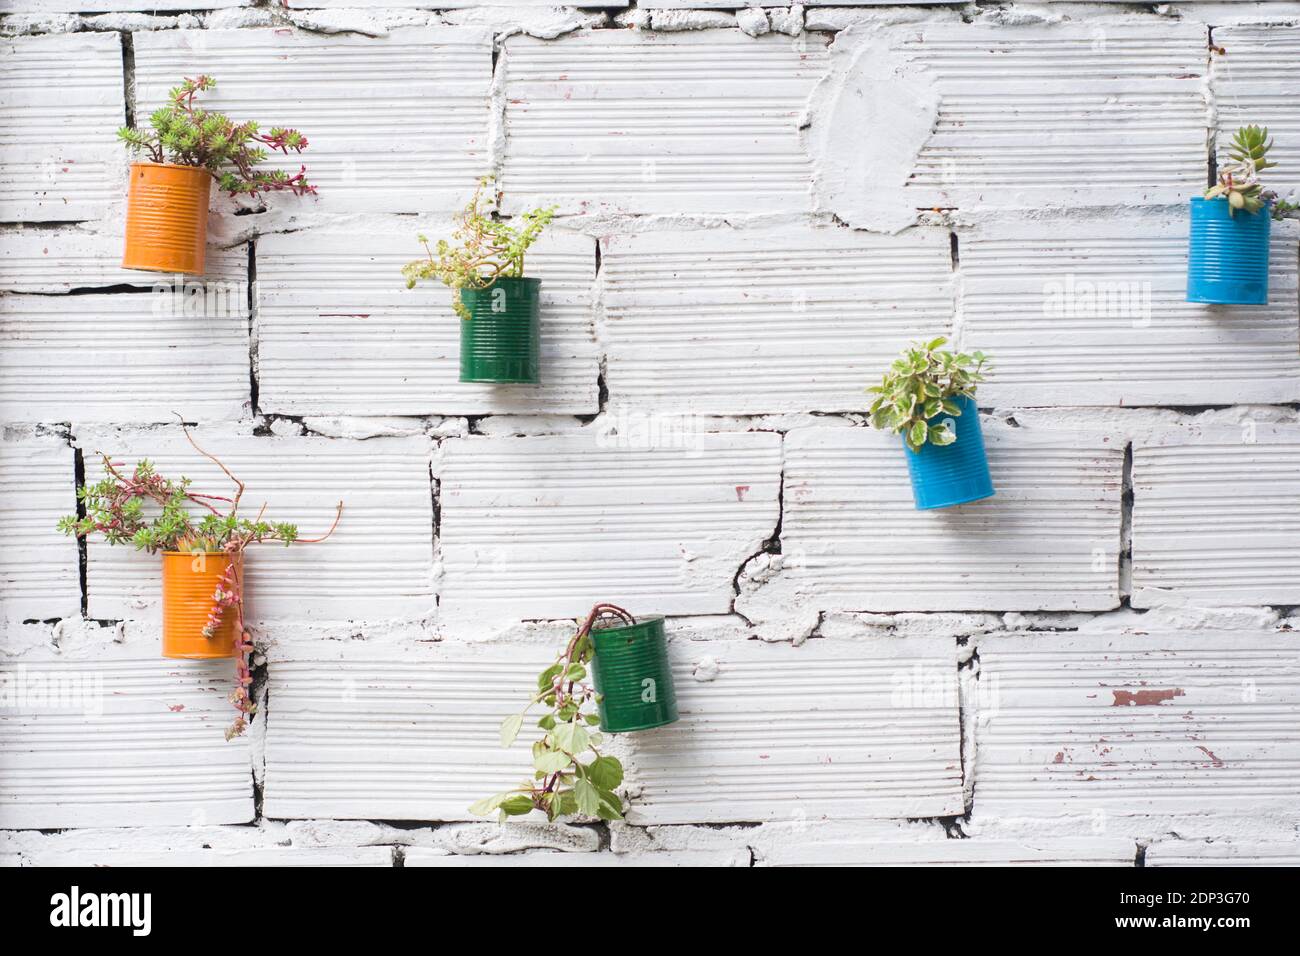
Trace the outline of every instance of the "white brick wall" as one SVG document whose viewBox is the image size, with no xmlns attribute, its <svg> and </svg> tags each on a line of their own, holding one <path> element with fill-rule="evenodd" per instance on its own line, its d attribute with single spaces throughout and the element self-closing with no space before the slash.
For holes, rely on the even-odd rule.
<svg viewBox="0 0 1300 956">
<path fill-rule="evenodd" d="M 0 619 L 0 800 L 0 865 L 730 866 L 1295 864 L 1300 657 L 1295 650 L 1300 496 L 1300 314 L 1295 223 L 1275 225 L 1269 307 L 1204 307 L 1184 303 L 1186 202 L 1208 178 L 1209 142 L 1252 120 L 1271 127 L 1284 192 L 1300 182 L 1300 15 L 1242 4 L 1179 3 L 1177 17 L 1117 4 L 983 8 L 844 0 L 764 13 L 709 0 L 666 0 L 582 9 L 539 2 L 304 2 L 244 11 L 245 0 L 0 0 L 6 31 L 0 77 Z M 330 542 L 249 557 L 260 713 L 247 739 L 225 743 L 230 666 L 158 659 L 158 559 L 58 536 L 78 476 L 99 477 L 98 450 L 225 486 L 182 437 L 173 412 L 248 482 L 245 504 L 322 532 L 344 499 L 343 522 Z M 628 768 L 629 822 L 605 827 L 474 821 L 467 804 L 527 773 L 527 743 L 502 751 L 496 731 L 580 615 L 597 599 L 667 616 L 682 720 L 612 742 Z M 178 78 L 203 71 L 220 80 L 208 102 L 239 117 L 302 127 L 319 198 L 235 202 L 214 193 L 207 287 L 221 307 L 180 315 L 169 279 L 119 268 L 127 157 L 112 136 L 129 115 L 142 120 Z M 399 273 L 489 171 L 500 176 L 506 215 L 554 201 L 561 217 L 528 261 L 544 282 L 542 385 L 495 388 L 457 382 L 457 323 L 442 287 L 405 290 Z M 898 439 L 863 428 L 864 388 L 905 341 L 942 334 L 996 356 L 983 417 L 997 497 L 940 514 L 914 511 Z M 102 714 L 36 692 L 16 674 L 103 687 Z"/>
</svg>

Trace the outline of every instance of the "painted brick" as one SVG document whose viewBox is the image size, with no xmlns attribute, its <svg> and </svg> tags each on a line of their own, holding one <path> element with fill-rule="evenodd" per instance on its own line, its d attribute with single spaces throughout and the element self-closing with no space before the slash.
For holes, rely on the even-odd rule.
<svg viewBox="0 0 1300 956">
<path fill-rule="evenodd" d="M 638 0 L 636 7 L 647 9 L 706 9 L 718 8 L 732 10 L 737 8 L 736 0 Z M 801 5 L 806 7 L 819 6 L 851 7 L 868 6 L 897 6 L 900 0 L 805 0 Z M 907 6 L 950 3 L 952 0 L 907 0 Z M 768 8 L 781 6 L 781 4 L 771 4 Z"/>
<path fill-rule="evenodd" d="M 1246 866 L 1291 867 L 1300 866 L 1300 843 L 1293 839 L 1282 838 L 1275 842 L 1245 842 L 1162 840 L 1149 845 L 1145 858 L 1145 865 L 1152 867 L 1239 867 Z"/>
<path fill-rule="evenodd" d="M 0 104 L 0 144 L 4 157 L 0 170 L 0 222 L 91 220 L 102 215 L 109 204 L 120 199 L 124 183 L 124 152 L 114 135 L 125 119 L 121 42 L 116 33 L 75 33 L 0 39 L 0 85 L 6 92 Z"/>
<path fill-rule="evenodd" d="M 76 542 L 55 530 L 58 518 L 76 512 L 74 450 L 56 438 L 5 438 L 0 441 L 0 495 L 5 503 L 0 512 L 0 617 L 11 620 L 59 618 L 80 613 L 79 559 Z"/>
<path fill-rule="evenodd" d="M 1217 144 L 1219 155 L 1226 158 L 1233 134 L 1241 126 L 1254 124 L 1267 127 L 1275 142 L 1269 158 L 1280 165 L 1264 174 L 1266 184 L 1284 194 L 1300 186 L 1300 68 L 1297 64 L 1300 53 L 1300 26 L 1271 25 L 1267 26 L 1221 26 L 1214 29 L 1213 43 L 1227 52 L 1211 57 L 1211 86 L 1218 119 Z"/>
<path fill-rule="evenodd" d="M 429 471 L 430 446 L 425 438 L 379 438 L 362 441 L 316 438 L 239 437 L 197 429 L 194 436 L 206 450 L 218 456 L 247 485 L 243 509 L 251 518 L 265 501 L 270 519 L 296 523 L 303 538 L 319 535 L 330 527 L 338 500 L 344 502 L 343 517 L 334 536 L 323 544 L 249 549 L 246 573 L 250 620 L 356 620 L 417 617 L 433 612 L 432 504 Z M 87 586 L 91 618 L 152 618 L 159 603 L 160 569 L 158 557 L 92 540 L 88 546 Z M 133 434 L 90 433 L 77 436 L 86 454 L 87 478 L 97 479 L 101 470 L 93 451 L 101 450 L 126 463 L 148 457 L 162 474 L 187 476 L 208 494 L 229 494 L 230 485 L 213 464 L 200 457 L 174 429 Z"/>
<path fill-rule="evenodd" d="M 102 867 L 393 867 L 393 851 L 390 847 L 323 848 L 266 847 L 237 849 L 188 849 L 166 850 L 141 849 L 103 850 L 70 850 L 48 851 L 35 856 L 23 855 L 24 864 L 29 866 Z"/>
<path fill-rule="evenodd" d="M 254 816 L 249 746 L 241 740 L 226 743 L 223 732 L 233 712 L 227 698 L 234 670 L 230 662 L 170 661 L 111 646 L 86 659 L 32 658 L 0 661 L 0 673 L 13 691 L 14 705 L 0 707 L 0 827 L 53 829 L 74 827 L 244 823 Z"/>
<path fill-rule="evenodd" d="M 983 422 L 996 496 L 952 509 L 925 512 L 914 509 L 904 453 L 896 436 L 863 428 L 799 428 L 787 434 L 781 573 L 748 601 L 760 607 L 809 606 L 824 610 L 902 611 L 983 610 L 1104 610 L 1117 606 L 1123 448 L 1100 435 L 1058 431 L 1036 432 Z"/>
<path fill-rule="evenodd" d="M 593 435 L 500 439 L 474 437 L 444 442 L 441 469 L 441 547 L 443 574 L 439 611 L 450 617 L 533 619 L 577 616 L 599 601 L 611 601 L 641 613 L 704 614 L 730 611 L 735 571 L 775 529 L 779 508 L 780 436 L 760 433 L 696 435 L 689 448 L 639 448 L 604 432 Z"/>
<path fill-rule="evenodd" d="M 310 178 L 319 188 L 318 199 L 276 196 L 267 201 L 281 207 L 322 212 L 409 212 L 458 208 L 486 169 L 489 84 L 492 70 L 491 33 L 477 28 L 397 28 L 377 38 L 351 34 L 322 35 L 283 29 L 233 30 L 176 30 L 136 33 L 134 47 L 138 114 L 162 102 L 179 77 L 205 71 L 215 76 L 219 85 L 204 101 L 236 118 L 300 128 L 311 142 L 307 153 L 280 159 L 278 165 L 296 171 L 300 162 L 308 165 Z"/>
<path fill-rule="evenodd" d="M 452 855 L 428 849 L 414 848 L 405 852 L 404 866 L 412 867 L 628 867 L 750 867 L 749 852 L 742 846 L 729 851 L 667 851 L 625 856 L 607 852 L 583 853 L 567 853 L 548 851 L 535 851 L 519 854 L 498 854 Z"/>
<path fill-rule="evenodd" d="M 967 206 L 1108 205 L 1121 196 L 1124 203 L 1180 203 L 1205 185 L 1205 131 L 1209 121 L 1204 95 L 1207 31 L 1204 25 L 1187 22 L 1109 22 L 1001 24 L 926 23 L 897 33 L 896 52 L 914 69 L 932 77 L 939 100 L 938 122 L 918 155 L 905 187 L 916 207 Z"/>
<path fill-rule="evenodd" d="M 630 823 L 643 824 L 938 816 L 963 813 L 955 659 L 950 638 L 916 639 L 904 641 L 839 642 L 815 639 L 799 647 L 747 641 L 692 643 L 672 647 L 680 722 L 632 736 L 627 770 L 629 784 L 640 791 L 627 817 Z M 707 656 L 716 675 L 705 681 L 696 678 L 697 663 Z"/>
<path fill-rule="evenodd" d="M 558 8 L 555 0 L 399 0 L 328 0 L 288 0 L 287 6 L 292 9 L 338 9 L 351 10 L 376 8 L 384 10 L 406 7 L 415 7 L 423 9 L 452 10 L 495 7 L 519 10 L 538 8 L 549 10 Z M 583 0 L 567 6 L 582 8 L 616 9 L 628 6 L 627 0 Z"/>
<path fill-rule="evenodd" d="M 183 293 L 73 296 L 15 295 L 0 297 L 0 401 L 9 420 L 27 422 L 173 422 L 178 411 L 187 421 L 232 420 L 246 415 L 250 404 L 249 345 L 246 289 L 237 285 L 225 290 L 214 284 L 209 295 L 197 283 L 194 289 L 207 297 L 185 300 Z"/>
<path fill-rule="evenodd" d="M 564 36 L 549 42 L 525 36 L 510 37 L 505 46 L 506 142 L 502 177 L 506 211 L 518 211 L 541 202 L 558 202 L 563 212 L 615 210 L 629 212 L 770 212 L 807 210 L 811 163 L 799 144 L 798 125 L 807 99 L 825 63 L 824 40 L 812 39 L 801 48 L 788 37 L 750 38 L 736 31 L 658 33 L 604 30 Z"/>
<path fill-rule="evenodd" d="M 1292 731 L 1300 709 L 1300 644 L 1288 633 L 1187 632 L 1109 635 L 1046 635 L 984 638 L 979 643 L 981 706 L 977 728 L 975 822 L 985 818 L 1142 816 L 1149 814 L 1211 814 L 1222 828 L 1229 814 L 1294 811 L 1293 795 L 1300 784 L 1300 748 Z"/>
<path fill-rule="evenodd" d="M 1133 606 L 1146 607 L 1189 600 L 1208 604 L 1292 604 L 1300 602 L 1300 556 L 1294 547 L 1300 530 L 1300 428 L 1246 423 L 1239 428 L 1210 429 L 1196 436 L 1174 435 L 1135 443 L 1133 461 Z"/>
<path fill-rule="evenodd" d="M 1188 220 L 1181 210 L 1177 216 L 1110 214 L 1103 219 L 996 219 L 960 236 L 962 346 L 981 349 L 996 357 L 995 373 L 979 393 L 990 405 L 1118 405 L 1294 402 L 1300 395 L 1300 339 L 1296 319 L 1296 231 L 1280 227 L 1273 236 L 1269 307 L 1207 306 L 1185 302 Z"/>
<path fill-rule="evenodd" d="M 1133 866 L 1137 848 L 1132 841 L 1101 837 L 1033 840 L 950 839 L 908 842 L 842 839 L 832 843 L 791 842 L 763 852 L 757 865 L 782 867 L 835 866 Z"/>
<path fill-rule="evenodd" d="M 257 245 L 259 370 L 259 404 L 264 411 L 291 414 L 346 414 L 369 415 L 526 413 L 533 412 L 586 414 L 598 411 L 599 358 L 592 330 L 591 300 L 596 264 L 595 241 L 588 237 L 556 232 L 545 235 L 528 255 L 528 272 L 543 280 L 541 386 L 490 386 L 458 383 L 460 322 L 451 309 L 451 292 L 437 282 L 406 290 L 400 266 L 424 254 L 415 236 L 421 229 L 405 222 L 385 235 L 320 235 L 302 232 L 261 238 Z M 431 238 L 443 234 L 426 228 Z"/>
<path fill-rule="evenodd" d="M 516 710 L 536 688 L 536 675 L 554 658 L 554 649 L 543 645 L 437 644 L 420 646 L 407 642 L 402 648 L 324 646 L 276 651 L 269 665 L 269 692 L 275 703 L 267 716 L 264 814 L 271 819 L 296 817 L 415 820 L 478 820 L 467 811 L 471 802 L 517 785 L 531 770 L 530 741 L 522 738 L 511 750 L 500 748 L 498 731 L 502 717 Z"/>
<path fill-rule="evenodd" d="M 0 15 L 14 12 L 47 14 L 54 13 L 78 13 L 87 14 L 110 13 L 121 11 L 146 11 L 152 13 L 181 13 L 199 10 L 225 9 L 252 5 L 252 0 L 0 0 Z"/>
<path fill-rule="evenodd" d="M 910 340 L 948 332 L 954 307 L 949 236 L 946 230 L 913 229 L 892 237 L 847 230 L 784 226 L 773 230 L 719 230 L 659 232 L 612 237 L 602 240 L 603 303 L 611 401 L 638 410 L 709 414 L 860 410 L 866 406 L 865 385 Z"/>
<path fill-rule="evenodd" d="M 56 293 L 128 285 L 174 294 L 178 286 L 170 275 L 120 268 L 122 249 L 122 236 L 87 233 L 71 229 L 39 229 L 0 233 L 0 291 L 27 293 Z M 248 279 L 248 245 L 242 244 L 225 250 L 210 244 L 206 256 L 205 283 L 246 283 Z M 191 277 L 184 277 L 182 291 L 199 281 Z"/>
</svg>

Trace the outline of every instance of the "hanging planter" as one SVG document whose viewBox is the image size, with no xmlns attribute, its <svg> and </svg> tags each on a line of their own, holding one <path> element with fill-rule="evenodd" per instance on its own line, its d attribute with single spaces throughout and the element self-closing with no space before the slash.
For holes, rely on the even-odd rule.
<svg viewBox="0 0 1300 956">
<path fill-rule="evenodd" d="M 460 382 L 534 384 L 540 380 L 540 279 L 499 277 L 487 288 L 466 287 L 459 290 L 460 300 L 469 316 L 462 321 L 460 340 Z"/>
<path fill-rule="evenodd" d="M 131 163 L 122 266 L 128 269 L 197 275 L 204 274 L 210 190 L 213 178 L 205 168 L 167 163 Z"/>
<path fill-rule="evenodd" d="M 524 277 L 524 255 L 553 217 L 555 207 L 534 209 L 521 215 L 517 228 L 493 217 L 500 197 L 490 189 L 494 179 L 485 176 L 459 218 L 451 241 L 440 240 L 434 249 L 424 235 L 418 237 L 425 248 L 426 257 L 412 261 L 401 269 L 409 289 L 423 279 L 438 279 L 453 291 L 453 310 L 461 319 L 459 381 L 469 383 L 510 384 L 538 384 L 540 380 L 540 279 Z"/>
<path fill-rule="evenodd" d="M 168 104 L 150 114 L 150 130 L 122 127 L 117 136 L 134 152 L 143 152 L 150 161 L 131 163 L 122 266 L 127 269 L 196 275 L 204 274 L 210 189 L 213 181 L 232 195 L 256 196 L 271 191 L 288 190 L 299 196 L 317 191 L 307 183 L 304 166 L 293 177 L 280 170 L 256 170 L 269 150 L 300 153 L 309 143 L 297 130 L 276 127 L 263 135 L 253 123 L 236 124 L 224 114 L 194 106 L 196 94 L 215 88 L 215 79 L 205 75 L 189 79 L 170 91 Z"/>
<path fill-rule="evenodd" d="M 1220 166 L 1217 183 L 1206 191 L 1205 196 L 1191 199 L 1186 301 L 1198 303 L 1245 305 L 1264 305 L 1268 303 L 1269 253 L 1271 220 L 1296 207 L 1278 199 L 1275 193 L 1263 189 L 1258 173 L 1278 165 L 1265 158 L 1272 145 L 1266 129 L 1251 125 L 1237 130 L 1229 151 L 1229 159 Z"/>
<path fill-rule="evenodd" d="M 207 628 L 214 605 L 214 597 L 222 587 L 223 579 L 237 577 L 242 584 L 242 555 L 232 555 L 223 551 L 200 551 L 166 551 L 162 553 L 162 656 L 166 658 L 189 659 L 219 659 L 236 657 L 238 629 L 234 614 L 223 614 L 216 628 Z"/>
<path fill-rule="evenodd" d="M 595 651 L 592 666 L 595 688 L 600 696 L 599 711 L 601 729 L 610 733 L 639 731 L 671 724 L 678 719 L 674 686 L 668 658 L 667 646 L 662 617 L 641 620 L 635 624 L 593 628 L 591 636 Z"/>
<path fill-rule="evenodd" d="M 83 516 L 71 515 L 59 520 L 60 531 L 81 538 L 98 532 L 109 545 L 131 544 L 138 550 L 162 554 L 162 657 L 195 660 L 230 658 L 236 659 L 236 686 L 230 697 L 238 713 L 226 735 L 228 740 L 243 733 L 256 708 L 248 692 L 252 682 L 249 657 L 253 649 L 251 636 L 245 626 L 243 558 L 247 546 L 260 543 L 302 544 L 322 542 L 333 533 L 341 515 L 343 502 L 339 502 L 334 522 L 325 534 L 315 539 L 299 538 L 296 525 L 264 521 L 261 511 L 252 521 L 238 513 L 244 486 L 221 461 L 199 447 L 186 428 L 185 435 L 196 450 L 219 467 L 237 486 L 233 496 L 223 497 L 192 492 L 188 478 L 173 480 L 158 474 L 148 460 L 141 460 L 129 474 L 107 456 L 103 457 L 105 476 L 99 483 L 78 488 L 78 500 L 84 508 Z"/>
<path fill-rule="evenodd" d="M 946 508 L 987 498 L 995 494 L 988 466 L 984 442 L 974 397 L 977 384 L 983 381 L 987 357 L 981 351 L 968 354 L 939 350 L 947 339 L 941 336 L 925 345 L 914 345 L 895 361 L 879 385 L 867 390 L 877 396 L 870 409 L 872 426 L 900 434 L 907 459 L 915 506 L 919 511 Z"/>
<path fill-rule="evenodd" d="M 602 751 L 605 736 L 592 728 L 599 723 L 606 732 L 634 731 L 667 724 L 677 719 L 672 679 L 668 667 L 662 617 L 638 621 L 616 605 L 598 604 L 593 608 L 556 660 L 537 677 L 537 692 L 522 711 L 505 718 L 500 727 L 500 742 L 505 748 L 515 744 L 529 710 L 539 702 L 547 708 L 536 724 L 543 734 L 532 746 L 532 777 L 514 789 L 479 800 L 468 809 L 476 815 L 498 814 L 500 820 L 541 810 L 551 822 L 572 814 L 608 820 L 623 819 L 624 803 L 615 791 L 624 778 L 620 760 Z M 587 682 L 589 664 L 593 669 L 592 682 Z"/>
</svg>

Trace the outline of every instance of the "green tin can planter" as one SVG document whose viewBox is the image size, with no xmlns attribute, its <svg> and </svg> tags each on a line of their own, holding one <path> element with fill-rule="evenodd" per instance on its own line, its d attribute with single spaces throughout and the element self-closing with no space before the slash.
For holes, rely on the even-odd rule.
<svg viewBox="0 0 1300 956">
<path fill-rule="evenodd" d="M 594 652 L 592 667 L 595 689 L 602 695 L 599 712 L 602 730 L 611 733 L 639 731 L 663 726 L 677 721 L 678 713 L 662 617 L 644 619 L 633 625 L 592 629 L 591 636 Z"/>
<path fill-rule="evenodd" d="M 469 311 L 470 317 L 461 321 L 460 357 L 460 382 L 472 383 L 513 384 L 538 384 L 540 380 L 540 279 L 501 277 L 484 289 L 462 288 L 459 293 L 461 301 Z"/>
</svg>

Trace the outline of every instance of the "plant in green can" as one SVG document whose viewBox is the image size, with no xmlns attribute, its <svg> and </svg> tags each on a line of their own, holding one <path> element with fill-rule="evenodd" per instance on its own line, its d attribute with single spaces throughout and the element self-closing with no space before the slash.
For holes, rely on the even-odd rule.
<svg viewBox="0 0 1300 956">
<path fill-rule="evenodd" d="M 1239 209 L 1254 214 L 1266 206 L 1270 207 L 1272 217 L 1280 219 L 1288 212 L 1298 208 L 1295 204 L 1280 200 L 1275 192 L 1264 189 L 1259 174 L 1266 169 L 1275 168 L 1278 164 L 1266 158 L 1273 145 L 1266 128 L 1250 125 L 1239 128 L 1234 135 L 1228 151 L 1228 161 L 1219 165 L 1217 182 L 1206 190 L 1204 195 L 1205 199 L 1226 198 L 1231 215 Z"/>
<path fill-rule="evenodd" d="M 498 278 L 523 278 L 525 254 L 554 217 L 556 207 L 537 208 L 521 214 L 516 226 L 496 218 L 499 200 L 492 177 L 483 177 L 467 206 L 460 213 L 450 240 L 440 240 L 433 247 L 424 235 L 417 236 L 425 248 L 426 256 L 408 263 L 401 269 L 408 288 L 413 288 L 419 280 L 439 280 L 453 291 L 453 309 L 463 320 L 470 320 L 469 310 L 460 300 L 459 291 L 464 288 L 488 289 Z"/>
<path fill-rule="evenodd" d="M 551 822 L 572 814 L 615 821 L 623 818 L 623 800 L 614 792 L 623 780 L 623 768 L 618 758 L 600 752 L 604 736 L 591 728 L 600 721 L 595 709 L 599 696 L 587 678 L 594 649 L 590 636 L 592 629 L 607 620 L 630 626 L 637 622 L 626 610 L 610 604 L 595 605 L 556 660 L 538 675 L 537 691 L 522 711 L 503 720 L 499 740 L 504 748 L 513 745 L 531 708 L 540 704 L 547 708 L 535 725 L 543 732 L 532 747 L 533 775 L 515 788 L 475 802 L 469 811 L 484 816 L 497 812 L 501 820 L 541 809 Z"/>
<path fill-rule="evenodd" d="M 928 442 L 938 446 L 950 445 L 957 440 L 954 432 L 942 423 L 931 425 L 930 420 L 941 414 L 960 417 L 962 411 L 955 399 L 961 396 L 974 398 L 977 385 L 983 381 L 988 358 L 983 352 L 955 353 L 941 348 L 947 341 L 947 337 L 940 337 L 924 344 L 914 343 L 894 362 L 882 378 L 881 384 L 867 388 L 868 392 L 876 396 L 869 410 L 871 425 L 876 428 L 900 433 L 911 451 L 918 451 Z"/>
</svg>

